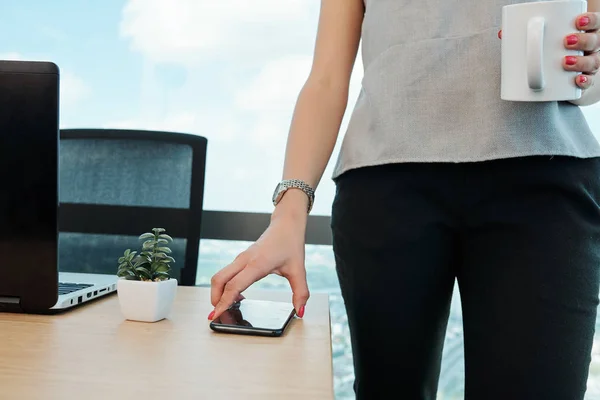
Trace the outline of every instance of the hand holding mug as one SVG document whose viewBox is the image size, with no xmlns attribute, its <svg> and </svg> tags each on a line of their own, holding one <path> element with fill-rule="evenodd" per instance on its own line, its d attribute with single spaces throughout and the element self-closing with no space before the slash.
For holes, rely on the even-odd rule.
<svg viewBox="0 0 600 400">
<path fill-rule="evenodd" d="M 586 1 L 576 1 L 556 0 L 552 1 L 516 4 L 503 7 L 503 30 L 498 31 L 498 38 L 503 39 L 502 54 L 502 98 L 506 100 L 521 101 L 541 101 L 574 100 L 580 98 L 583 90 L 590 88 L 599 77 L 598 72 L 600 68 L 600 12 L 584 12 L 586 8 Z M 510 39 L 508 33 L 507 26 L 510 30 Z"/>
<path fill-rule="evenodd" d="M 584 56 L 568 56 L 564 58 L 564 68 L 569 71 L 582 72 L 576 79 L 576 84 L 583 89 L 587 89 L 593 85 L 594 81 L 598 79 L 598 72 L 600 69 L 600 12 L 590 12 L 579 15 L 576 21 L 576 28 L 585 32 L 581 33 L 573 33 L 565 38 L 565 48 L 570 49 L 584 51 Z"/>
<path fill-rule="evenodd" d="M 573 26 L 573 32 L 569 32 L 563 39 L 564 48 L 568 50 L 578 52 L 581 54 L 569 54 L 562 57 L 562 67 L 564 71 L 575 73 L 574 78 L 575 87 L 583 90 L 588 89 L 600 78 L 598 72 L 600 69 L 600 12 L 586 12 L 576 16 Z M 498 33 L 498 37 L 502 40 L 502 29 Z M 522 93 L 520 96 L 524 97 Z"/>
</svg>

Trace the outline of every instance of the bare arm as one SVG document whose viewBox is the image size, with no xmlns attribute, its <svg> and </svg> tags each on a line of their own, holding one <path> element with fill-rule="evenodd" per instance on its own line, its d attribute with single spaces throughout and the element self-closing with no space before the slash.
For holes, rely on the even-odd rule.
<svg viewBox="0 0 600 400">
<path fill-rule="evenodd" d="M 360 39 L 362 19 L 364 14 L 363 0 L 322 0 L 320 18 L 313 64 L 310 74 L 298 98 L 288 138 L 283 176 L 287 179 L 302 179 L 316 189 L 333 150 L 348 99 L 349 83 Z M 284 196 L 274 211 L 270 225 L 257 241 L 236 257 L 234 261 L 215 274 L 211 281 L 211 301 L 215 308 L 208 319 L 218 318 L 231 304 L 240 299 L 240 294 L 253 283 L 271 273 L 279 274 L 289 281 L 293 293 L 292 300 L 297 314 L 302 318 L 309 295 L 304 264 L 304 244 L 308 198 L 300 190 L 289 190 Z"/>
<path fill-rule="evenodd" d="M 318 186 L 335 145 L 348 100 L 349 83 L 360 40 L 364 9 L 363 0 L 322 0 L 318 31 L 312 68 L 309 76 L 298 98 L 288 137 L 283 175 L 283 179 L 302 179 L 314 188 Z M 273 215 L 302 213 L 306 215 L 307 197 L 300 191 L 290 190 L 283 198 Z"/>
</svg>

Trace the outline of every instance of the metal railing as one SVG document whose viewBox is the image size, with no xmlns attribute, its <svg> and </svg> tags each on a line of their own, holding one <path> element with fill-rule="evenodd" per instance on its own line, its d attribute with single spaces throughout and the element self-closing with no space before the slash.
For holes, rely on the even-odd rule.
<svg viewBox="0 0 600 400">
<path fill-rule="evenodd" d="M 201 239 L 207 239 L 241 241 L 256 241 L 268 226 L 272 215 L 268 213 L 259 213 L 237 212 L 204 210 L 202 218 Z M 332 240 L 329 216 L 308 216 L 306 235 L 306 244 L 319 245 L 332 245 Z"/>
</svg>

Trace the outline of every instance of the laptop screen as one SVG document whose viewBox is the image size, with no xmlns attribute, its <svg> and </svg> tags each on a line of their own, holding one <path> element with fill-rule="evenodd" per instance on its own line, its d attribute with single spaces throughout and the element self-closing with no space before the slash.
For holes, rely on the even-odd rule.
<svg viewBox="0 0 600 400">
<path fill-rule="evenodd" d="M 0 61 L 0 253 L 3 258 L 0 282 L 8 275 L 5 284 L 0 283 L 0 296 L 11 295 L 18 295 L 25 285 L 30 285 L 36 274 L 41 281 L 56 280 L 58 192 L 58 145 L 59 141 L 58 118 L 58 93 L 59 79 L 58 68 L 52 63 L 17 61 Z"/>
</svg>

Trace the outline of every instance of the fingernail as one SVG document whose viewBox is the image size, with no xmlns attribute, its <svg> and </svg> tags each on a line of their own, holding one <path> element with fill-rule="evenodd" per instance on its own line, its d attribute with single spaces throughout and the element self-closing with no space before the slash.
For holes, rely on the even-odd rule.
<svg viewBox="0 0 600 400">
<path fill-rule="evenodd" d="M 305 306 L 301 306 L 300 309 L 299 309 L 297 314 L 299 318 L 303 318 L 305 310 Z"/>
<path fill-rule="evenodd" d="M 573 56 L 566 56 L 565 59 L 566 64 L 569 65 L 575 65 L 577 62 L 577 57 Z"/>
<path fill-rule="evenodd" d="M 208 316 L 208 320 L 212 320 L 215 314 L 215 310 L 213 310 Z"/>
<path fill-rule="evenodd" d="M 590 22 L 590 18 L 586 16 L 583 16 L 579 18 L 579 25 L 580 27 L 584 27 L 588 25 Z"/>
<path fill-rule="evenodd" d="M 580 75 L 579 78 L 579 82 L 583 84 L 584 84 L 588 81 L 588 77 L 585 75 Z"/>
<path fill-rule="evenodd" d="M 566 38 L 567 45 L 573 45 L 577 44 L 578 40 L 578 37 L 575 35 L 571 35 Z"/>
</svg>

